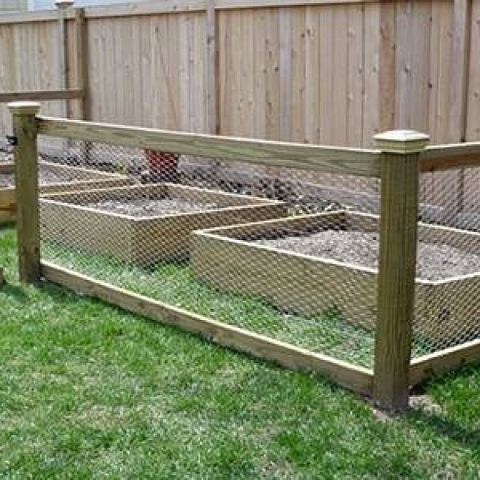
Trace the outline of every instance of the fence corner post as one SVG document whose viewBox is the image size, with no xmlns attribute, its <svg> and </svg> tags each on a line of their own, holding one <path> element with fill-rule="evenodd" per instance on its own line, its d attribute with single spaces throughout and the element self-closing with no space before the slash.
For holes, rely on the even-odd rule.
<svg viewBox="0 0 480 480">
<path fill-rule="evenodd" d="M 377 319 L 375 341 L 373 400 L 378 407 L 386 410 L 400 412 L 408 409 L 409 395 L 409 376 L 414 308 L 416 259 L 417 247 L 417 225 L 419 201 L 419 175 L 420 171 L 419 158 L 429 139 L 428 135 L 409 130 L 393 130 L 373 136 L 382 153 L 381 164 L 381 205 Z"/>
<path fill-rule="evenodd" d="M 15 169 L 15 192 L 17 208 L 17 230 L 19 281 L 30 283 L 37 283 L 41 278 L 40 265 L 40 236 L 38 202 L 38 175 L 36 114 L 40 111 L 40 104 L 33 102 L 15 102 L 7 104 L 12 116 L 13 133 L 15 141 L 14 155 Z"/>
</svg>

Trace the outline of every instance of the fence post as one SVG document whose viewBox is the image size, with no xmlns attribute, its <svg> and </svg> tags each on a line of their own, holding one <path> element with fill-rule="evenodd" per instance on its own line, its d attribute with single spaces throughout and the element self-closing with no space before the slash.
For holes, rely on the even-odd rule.
<svg viewBox="0 0 480 480">
<path fill-rule="evenodd" d="M 15 102 L 7 105 L 12 115 L 13 134 L 17 143 L 14 149 L 15 173 L 15 184 L 17 211 L 17 228 L 19 277 L 21 282 L 35 283 L 40 280 L 40 240 L 38 202 L 38 175 L 37 152 L 37 129 L 35 117 L 40 108 L 40 104 L 33 102 Z"/>
<path fill-rule="evenodd" d="M 419 195 L 419 156 L 429 140 L 428 135 L 408 130 L 387 131 L 373 137 L 382 151 L 381 168 L 381 203 L 378 305 L 375 346 L 373 402 L 381 408 L 393 411 L 403 411 L 408 407 L 409 393 L 409 374 L 414 304 L 417 239 L 417 226 Z"/>
</svg>

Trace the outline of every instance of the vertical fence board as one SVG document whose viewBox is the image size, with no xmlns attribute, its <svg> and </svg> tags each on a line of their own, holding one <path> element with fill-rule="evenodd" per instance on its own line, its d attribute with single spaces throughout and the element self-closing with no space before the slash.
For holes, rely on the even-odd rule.
<svg viewBox="0 0 480 480">
<path fill-rule="evenodd" d="M 341 8 L 335 8 L 333 16 L 333 68 L 330 73 L 331 77 L 331 83 L 333 88 L 331 95 L 333 99 L 333 103 L 330 117 L 332 122 L 332 132 L 331 143 L 335 145 L 346 145 L 347 141 L 347 105 L 348 83 L 348 5 Z"/>
<path fill-rule="evenodd" d="M 411 13 L 413 29 L 411 38 L 412 64 L 411 62 L 412 76 L 412 83 L 409 102 L 410 118 L 409 128 L 424 132 L 428 132 L 429 91 L 429 63 L 428 59 L 431 54 L 430 32 L 431 28 L 431 11 L 432 7 L 431 2 L 413 2 Z"/>
<path fill-rule="evenodd" d="M 364 74 L 363 117 L 363 133 L 362 146 L 367 147 L 372 146 L 372 136 L 380 131 L 380 113 L 381 109 L 380 104 L 380 15 L 381 7 L 377 4 L 366 4 L 364 7 Z"/>
<path fill-rule="evenodd" d="M 380 3 L 380 35 L 381 35 L 380 48 L 380 131 L 387 131 L 395 127 L 395 102 L 396 82 L 395 67 L 396 63 L 395 20 L 395 2 L 391 1 L 386 1 Z"/>
<path fill-rule="evenodd" d="M 473 141 L 480 140 L 480 0 L 473 0 L 472 4 L 471 21 L 470 52 L 470 59 L 467 98 L 467 114 L 466 137 L 466 141 Z"/>
<path fill-rule="evenodd" d="M 371 134 L 377 131 L 403 126 L 431 132 L 433 143 L 461 140 L 465 123 L 467 139 L 479 138 L 478 87 L 480 80 L 478 54 L 478 0 L 432 0 L 421 2 L 389 0 L 385 2 L 359 4 L 337 3 L 307 5 L 217 9 L 218 89 L 210 105 L 206 103 L 213 51 L 206 55 L 207 23 L 206 9 L 193 12 L 178 11 L 113 17 L 85 17 L 85 30 L 89 47 L 87 68 L 90 84 L 91 116 L 93 120 L 207 132 L 207 108 L 218 110 L 218 131 L 225 134 L 357 146 L 371 144 Z M 0 78 L 0 91 L 58 88 L 58 23 L 55 19 L 0 25 L 0 67 L 4 73 Z M 73 18 L 67 21 L 71 85 L 77 77 L 78 64 L 70 58 L 76 53 Z M 45 114 L 60 115 L 63 102 L 49 102 L 42 110 Z M 0 110 L 0 128 L 5 134 L 10 126 L 4 105 Z M 80 101 L 72 101 L 75 117 Z M 21 52 L 32 51 L 27 59 Z M 468 43 L 469 29 L 473 38 Z"/>
<path fill-rule="evenodd" d="M 348 31 L 347 35 L 348 47 L 348 81 L 347 104 L 347 145 L 355 146 L 362 145 L 363 139 L 363 93 L 365 89 L 364 30 L 364 7 L 361 5 L 351 5 L 348 11 Z"/>
<path fill-rule="evenodd" d="M 319 78 L 320 61 L 319 52 L 319 20 L 318 9 L 314 7 L 307 7 L 305 11 L 305 113 L 305 140 L 309 143 L 319 143 L 320 129 L 319 115 L 320 111 L 319 100 L 319 89 L 320 91 Z"/>
<path fill-rule="evenodd" d="M 279 30 L 280 34 L 279 41 L 279 62 L 280 84 L 280 104 L 279 108 L 280 122 L 280 131 L 279 140 L 288 140 L 291 134 L 291 119 L 290 115 L 292 103 L 291 93 L 292 87 L 292 67 L 291 63 L 292 37 L 292 30 L 291 19 L 292 13 L 291 9 L 285 8 L 279 9 Z"/>
<path fill-rule="evenodd" d="M 330 6 L 326 6 L 321 9 L 319 16 L 320 48 L 319 47 L 320 63 L 320 74 L 319 78 L 320 102 L 320 109 L 319 113 L 320 119 L 320 130 L 319 143 L 324 144 L 333 143 L 333 120 L 330 114 L 334 111 L 333 94 L 333 77 L 332 73 L 333 69 L 333 17 L 334 7 Z"/>
<path fill-rule="evenodd" d="M 278 49 L 279 35 L 279 31 L 278 16 L 276 11 L 272 9 L 268 9 L 265 13 L 265 42 L 266 58 L 265 73 L 266 95 L 265 101 L 266 129 L 266 139 L 278 139 L 280 134 L 279 115 L 280 82 L 279 67 L 279 53 Z"/>
<path fill-rule="evenodd" d="M 411 122 L 409 107 L 412 87 L 412 59 L 414 47 L 412 39 L 413 31 L 412 2 L 398 2 L 396 6 L 396 43 L 397 47 L 396 52 L 396 58 L 395 75 L 396 79 L 395 96 L 395 128 L 410 128 Z"/>
</svg>

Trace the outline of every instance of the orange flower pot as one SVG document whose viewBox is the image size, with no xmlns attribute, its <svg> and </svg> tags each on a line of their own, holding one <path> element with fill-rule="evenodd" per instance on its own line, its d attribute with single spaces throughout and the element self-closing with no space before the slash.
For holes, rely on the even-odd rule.
<svg viewBox="0 0 480 480">
<path fill-rule="evenodd" d="M 151 181 L 156 182 L 164 181 L 175 182 L 177 179 L 177 171 L 179 156 L 179 154 L 156 151 L 155 150 L 145 149 L 145 156 L 147 161 L 150 179 Z"/>
</svg>

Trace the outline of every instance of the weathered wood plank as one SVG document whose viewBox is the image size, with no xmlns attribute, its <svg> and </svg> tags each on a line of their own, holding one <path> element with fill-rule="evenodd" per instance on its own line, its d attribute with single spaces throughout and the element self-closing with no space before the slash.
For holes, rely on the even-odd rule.
<svg viewBox="0 0 480 480">
<path fill-rule="evenodd" d="M 38 103 L 26 102 L 9 103 L 9 109 L 12 115 L 14 134 L 18 138 L 18 143 L 14 150 L 15 170 L 15 185 L 17 205 L 17 232 L 19 277 L 21 282 L 35 283 L 40 280 L 40 231 L 38 205 L 38 168 L 37 163 L 38 159 L 37 146 L 37 128 L 35 117 L 41 107 Z"/>
<path fill-rule="evenodd" d="M 467 107 L 468 73 L 470 53 L 470 29 L 471 7 L 471 0 L 454 0 L 453 5 L 453 24 L 452 41 L 450 61 L 449 101 L 448 122 L 449 139 L 455 141 L 465 141 L 466 133 Z"/>
<path fill-rule="evenodd" d="M 80 99 L 84 97 L 85 93 L 82 88 L 75 88 L 77 89 L 56 90 L 30 91 L 4 92 L 0 93 L 0 103 L 5 103 L 17 101 L 49 101 L 69 99 Z"/>
<path fill-rule="evenodd" d="M 421 156 L 420 163 L 420 167 L 422 172 L 446 170 L 451 169 L 457 169 L 460 167 L 469 167 L 480 166 L 480 142 L 465 143 L 444 145 L 438 145 L 427 147 Z"/>
<path fill-rule="evenodd" d="M 396 2 L 390 1 L 381 2 L 380 9 L 380 32 L 381 38 L 380 43 L 379 64 L 380 110 L 380 131 L 386 131 L 395 128 L 395 106 L 396 79 L 395 70 L 396 64 L 395 13 Z"/>
<path fill-rule="evenodd" d="M 139 148 L 145 148 L 191 155 L 201 155 L 231 160 L 239 160 L 255 164 L 290 167 L 302 169 L 318 170 L 333 173 L 378 177 L 380 173 L 379 160 L 381 155 L 375 150 L 330 147 L 258 140 L 254 140 L 179 132 L 102 124 L 72 120 L 64 120 L 38 116 L 37 120 L 39 133 L 58 137 L 100 142 Z"/>
<path fill-rule="evenodd" d="M 411 361 L 409 378 L 411 385 L 416 385 L 426 380 L 430 379 L 433 375 L 447 372 L 458 368 L 470 362 L 475 362 L 480 360 L 480 340 L 474 340 L 455 347 L 450 348 L 424 356 L 416 358 Z"/>
<path fill-rule="evenodd" d="M 271 360 L 285 367 L 318 372 L 324 374 L 334 382 L 346 388 L 363 394 L 370 395 L 372 390 L 372 374 L 371 370 L 316 353 L 233 326 L 222 323 L 214 320 L 152 299 L 76 273 L 47 262 L 42 262 L 42 273 L 47 280 L 83 294 L 91 296 L 112 304 L 131 312 L 144 316 L 161 323 L 173 325 L 190 332 L 197 333 L 220 345 L 244 352 L 259 358 Z"/>
<path fill-rule="evenodd" d="M 427 135 L 411 134 L 397 135 L 393 131 L 375 136 L 378 146 L 384 151 L 382 159 L 380 242 L 378 287 L 378 308 L 375 344 L 375 360 L 374 401 L 384 409 L 403 411 L 408 407 L 409 385 L 408 375 L 410 360 L 414 312 L 415 276 L 417 244 L 417 225 L 419 198 L 419 153 L 424 149 L 428 139 Z"/>
</svg>

